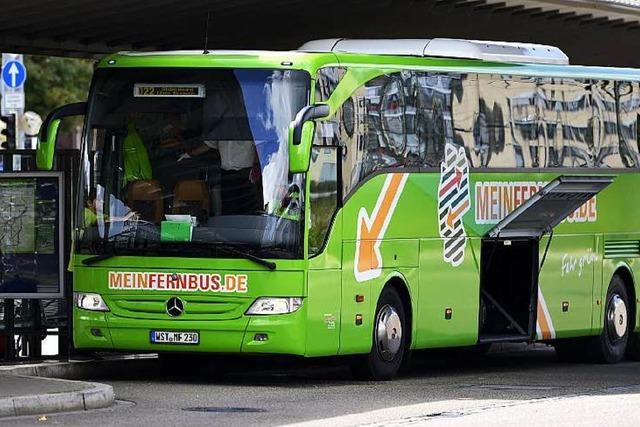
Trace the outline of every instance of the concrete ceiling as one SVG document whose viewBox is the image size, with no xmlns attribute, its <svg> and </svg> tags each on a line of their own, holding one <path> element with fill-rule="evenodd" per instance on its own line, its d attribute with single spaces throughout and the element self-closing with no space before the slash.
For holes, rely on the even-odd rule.
<svg viewBox="0 0 640 427">
<path fill-rule="evenodd" d="M 209 48 L 244 48 L 293 49 L 309 39 L 331 37 L 421 37 L 450 37 L 547 43 L 558 46 L 566 52 L 574 63 L 627 66 L 640 66 L 640 1 L 628 0 L 309 0 L 26 0 L 18 1 L 0 0 L 0 51 L 65 56 L 95 57 L 118 50 L 191 49 L 203 48 L 207 11 L 210 11 Z"/>
</svg>

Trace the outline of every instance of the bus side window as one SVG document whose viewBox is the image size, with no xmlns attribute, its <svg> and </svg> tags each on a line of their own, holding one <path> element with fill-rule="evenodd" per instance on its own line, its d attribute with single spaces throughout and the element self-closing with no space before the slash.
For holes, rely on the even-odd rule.
<svg viewBox="0 0 640 427">
<path fill-rule="evenodd" d="M 309 200 L 311 220 L 309 235 L 309 255 L 312 256 L 320 253 L 324 245 L 333 217 L 338 205 L 338 161 L 337 157 L 338 147 L 332 146 L 314 146 L 312 149 L 311 162 L 308 175 L 310 179 L 310 187 Z"/>
<path fill-rule="evenodd" d="M 540 78 L 538 84 L 541 143 L 545 145 L 546 158 L 545 167 L 570 167 L 621 168 L 638 167 L 640 158 L 638 152 L 637 124 L 640 95 L 637 83 L 606 80 L 583 80 L 560 78 Z"/>
<path fill-rule="evenodd" d="M 315 102 L 324 102 L 328 100 L 342 78 L 346 73 L 346 68 L 342 67 L 325 67 L 317 70 L 315 85 Z"/>
<path fill-rule="evenodd" d="M 508 168 L 536 167 L 539 162 L 539 151 L 538 146 L 536 92 L 536 79 L 528 77 L 497 75 L 479 75 L 479 105 L 478 118 L 474 132 L 475 140 L 474 154 L 476 158 L 475 163 L 476 167 Z"/>
<path fill-rule="evenodd" d="M 638 113 L 640 106 L 640 95 L 637 82 L 609 81 L 599 81 L 591 87 L 594 100 L 594 116 L 599 117 L 601 124 L 600 143 L 597 147 L 596 166 L 607 168 L 639 168 L 637 128 Z"/>
<path fill-rule="evenodd" d="M 541 137 L 541 142 L 545 148 L 546 160 L 543 167 L 567 167 L 571 168 L 594 167 L 594 156 L 597 138 L 596 131 L 599 121 L 593 114 L 593 100 L 590 93 L 592 82 L 563 78 L 539 78 L 538 83 L 539 106 Z"/>
<path fill-rule="evenodd" d="M 473 144 L 473 122 L 477 108 L 476 76 L 404 70 L 400 72 L 375 77 L 356 90 L 342 106 L 337 116 L 339 120 L 338 131 L 343 148 L 342 164 L 343 194 L 345 198 L 358 183 L 375 173 L 385 169 L 410 168 L 438 168 L 442 159 L 446 143 L 469 146 Z"/>
</svg>

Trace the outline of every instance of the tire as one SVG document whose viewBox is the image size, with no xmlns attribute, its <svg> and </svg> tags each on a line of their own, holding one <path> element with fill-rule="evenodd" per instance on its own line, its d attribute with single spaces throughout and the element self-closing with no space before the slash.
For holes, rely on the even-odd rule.
<svg viewBox="0 0 640 427">
<path fill-rule="evenodd" d="M 384 381 L 393 379 L 399 371 L 408 352 L 407 345 L 407 332 L 409 331 L 406 321 L 405 308 L 397 291 L 391 287 L 385 287 L 381 294 L 377 304 L 373 327 L 372 349 L 368 355 L 356 358 L 352 366 L 352 372 L 357 378 L 367 380 Z"/>
<path fill-rule="evenodd" d="M 610 282 L 605 301 L 603 329 L 600 335 L 595 337 L 590 338 L 587 354 L 591 360 L 600 363 L 616 363 L 622 360 L 625 356 L 631 333 L 633 326 L 629 315 L 631 311 L 631 304 L 623 280 L 618 276 L 614 276 Z"/>
</svg>

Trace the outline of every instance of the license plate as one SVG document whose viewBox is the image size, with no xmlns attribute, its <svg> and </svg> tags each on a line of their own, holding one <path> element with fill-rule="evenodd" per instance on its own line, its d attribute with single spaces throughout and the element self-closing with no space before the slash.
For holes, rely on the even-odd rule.
<svg viewBox="0 0 640 427">
<path fill-rule="evenodd" d="M 151 343 L 164 344 L 199 344 L 199 332 L 188 332 L 166 331 L 150 331 L 150 339 Z"/>
</svg>

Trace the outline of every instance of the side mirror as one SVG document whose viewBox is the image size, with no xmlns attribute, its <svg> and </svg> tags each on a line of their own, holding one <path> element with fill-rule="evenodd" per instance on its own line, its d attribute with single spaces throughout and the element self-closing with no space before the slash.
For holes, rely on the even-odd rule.
<svg viewBox="0 0 640 427">
<path fill-rule="evenodd" d="M 86 114 L 87 106 L 86 102 L 67 104 L 52 111 L 46 118 L 41 127 L 36 155 L 36 165 L 39 170 L 52 170 L 57 136 L 61 120 L 65 117 L 84 115 Z"/>
<path fill-rule="evenodd" d="M 330 112 L 330 107 L 325 104 L 318 104 L 311 106 L 307 106 L 300 110 L 289 127 L 289 133 L 288 137 L 289 143 L 289 169 L 291 173 L 303 173 L 308 171 L 310 162 L 311 150 L 315 128 L 315 124 L 313 120 L 327 117 Z"/>
</svg>

